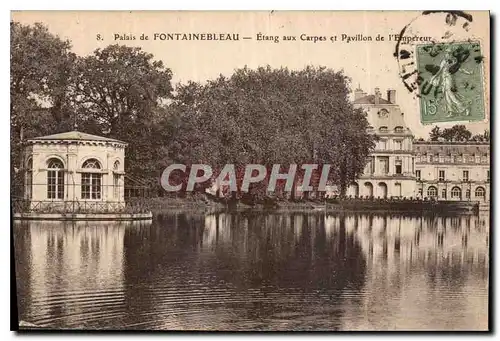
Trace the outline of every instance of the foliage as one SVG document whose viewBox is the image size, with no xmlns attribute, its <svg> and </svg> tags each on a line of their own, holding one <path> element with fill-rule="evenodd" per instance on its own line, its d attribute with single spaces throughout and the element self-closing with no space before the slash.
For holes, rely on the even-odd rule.
<svg viewBox="0 0 500 341">
<path fill-rule="evenodd" d="M 441 136 L 442 133 L 439 127 L 438 126 L 434 126 L 430 133 L 430 140 L 433 141 L 438 141 Z"/>
<path fill-rule="evenodd" d="M 64 41 L 48 32 L 47 28 L 41 24 L 37 23 L 33 26 L 28 26 L 13 22 L 10 27 L 11 33 L 11 67 L 10 80 L 11 102 L 11 124 L 19 131 L 23 128 L 29 129 L 31 121 L 36 118 L 41 109 L 43 113 L 48 114 L 45 118 L 37 117 L 43 121 L 50 119 L 55 123 L 70 122 L 66 108 L 69 84 L 71 80 L 72 69 L 76 56 L 70 52 L 71 46 L 70 41 Z"/>
<path fill-rule="evenodd" d="M 490 142 L 490 134 L 489 130 L 485 130 L 483 134 L 477 134 L 473 136 L 472 136 L 471 140 L 477 142 Z"/>
<path fill-rule="evenodd" d="M 219 170 L 226 164 L 231 163 L 237 166 L 239 183 L 242 165 L 255 163 L 265 165 L 280 164 L 284 166 L 284 172 L 290 164 L 325 163 L 332 164 L 331 180 L 342 188 L 351 183 L 362 171 L 366 162 L 366 157 L 374 146 L 374 137 L 367 134 L 368 123 L 362 111 L 354 109 L 348 99 L 348 80 L 343 73 L 324 68 L 308 67 L 299 71 L 291 71 L 285 68 L 273 69 L 269 66 L 252 70 L 245 68 L 237 70 L 230 78 L 222 76 L 203 85 L 191 82 L 176 89 L 177 95 L 171 107 L 179 125 L 173 145 L 176 160 L 185 164 L 202 163 L 211 165 L 213 169 Z M 263 195 L 266 186 L 261 186 L 258 195 Z"/>
<path fill-rule="evenodd" d="M 103 49 L 96 49 L 92 55 L 78 59 L 75 65 L 75 78 L 73 86 L 73 99 L 79 110 L 83 122 L 90 121 L 96 123 L 101 134 L 106 133 L 117 137 L 121 137 L 129 133 L 128 128 L 139 122 L 149 121 L 154 114 L 154 110 L 159 107 L 161 101 L 171 97 L 172 87 L 170 83 L 172 75 L 171 71 L 165 67 L 161 61 L 155 61 L 153 55 L 145 52 L 138 48 L 116 45 L 111 45 Z"/>
<path fill-rule="evenodd" d="M 171 83 L 172 74 L 170 69 L 164 67 L 163 63 L 154 59 L 152 54 L 144 52 L 140 48 L 115 45 L 111 45 L 103 49 L 98 49 L 91 55 L 78 59 L 75 65 L 75 77 L 73 85 L 72 99 L 78 114 L 79 126 L 85 131 L 132 142 L 127 149 L 126 170 L 134 175 L 147 179 L 151 182 L 159 178 L 158 162 L 166 153 L 161 143 L 164 135 L 158 124 L 167 113 L 162 104 L 171 97 L 172 88 Z"/>
<path fill-rule="evenodd" d="M 11 22 L 11 139 L 13 164 L 18 170 L 21 166 L 20 147 L 20 139 L 73 130 L 78 123 L 78 130 L 132 142 L 127 149 L 127 172 L 148 180 L 152 183 L 157 183 L 163 166 L 168 160 L 165 144 L 165 134 L 159 125 L 168 115 L 168 109 L 164 103 L 172 96 L 171 71 L 160 61 L 155 61 L 152 55 L 137 48 L 113 45 L 95 51 L 91 56 L 77 57 L 70 51 L 71 43 L 53 35 L 41 24 L 29 26 Z"/>
<path fill-rule="evenodd" d="M 139 48 L 115 45 L 96 50 L 88 56 L 76 57 L 71 51 L 71 44 L 53 35 L 42 25 L 26 26 L 13 22 L 11 26 L 11 105 L 13 160 L 19 158 L 19 139 L 71 130 L 76 122 L 79 130 L 128 141 L 126 171 L 130 174 L 144 179 L 159 188 L 158 180 L 164 168 L 171 163 L 182 163 L 188 166 L 199 163 L 211 165 L 216 175 L 227 163 L 236 164 L 237 183 L 240 187 L 246 164 L 265 164 L 270 171 L 272 164 L 282 164 L 281 172 L 286 172 L 290 164 L 318 164 L 332 164 L 330 181 L 340 187 L 342 191 L 359 176 L 365 165 L 367 156 L 374 147 L 375 136 L 367 133 L 368 123 L 361 109 L 354 109 L 349 99 L 349 80 L 343 73 L 322 67 L 307 67 L 302 70 L 294 71 L 284 68 L 261 67 L 255 70 L 244 68 L 236 70 L 230 77 L 221 76 L 204 84 L 192 82 L 178 85 L 173 93 L 172 72 L 152 55 Z M 261 199 L 266 197 L 267 179 L 251 187 L 251 197 Z M 319 171 L 313 174 L 313 183 L 317 186 L 319 181 Z M 186 184 L 186 176 L 177 174 L 177 181 Z M 284 181 L 278 183 L 278 194 L 283 193 Z M 211 183 L 196 187 L 202 191 Z M 304 173 L 299 171 L 299 179 Z"/>
<path fill-rule="evenodd" d="M 442 130 L 436 125 L 431 131 L 429 137 L 431 141 L 437 141 L 441 140 L 448 141 L 454 141 L 463 142 L 467 141 L 484 142 L 490 141 L 490 135 L 489 130 L 485 130 L 484 134 L 478 134 L 474 135 L 467 129 L 465 125 L 455 125 L 450 128 L 446 128 Z"/>
<path fill-rule="evenodd" d="M 22 182 L 22 173 L 18 171 L 24 166 L 21 155 L 21 141 L 24 136 L 35 136 L 50 133 L 54 129 L 67 130 L 67 125 L 70 121 L 70 111 L 67 107 L 68 84 L 70 83 L 72 66 L 76 56 L 70 52 L 71 44 L 48 32 L 47 28 L 41 24 L 37 23 L 32 26 L 11 22 L 10 27 L 11 40 L 10 45 L 10 93 L 11 101 L 10 105 L 11 123 L 11 178 L 16 192 L 17 183 Z"/>
</svg>

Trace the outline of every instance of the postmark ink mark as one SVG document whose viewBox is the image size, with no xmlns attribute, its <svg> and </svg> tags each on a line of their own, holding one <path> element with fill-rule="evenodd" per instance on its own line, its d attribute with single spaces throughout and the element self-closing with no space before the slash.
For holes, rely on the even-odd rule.
<svg viewBox="0 0 500 341">
<path fill-rule="evenodd" d="M 402 60 L 410 58 L 410 52 L 404 49 L 402 49 L 400 53 L 400 59 L 402 59 Z"/>
<path fill-rule="evenodd" d="M 473 18 L 472 15 L 463 11 L 453 10 L 455 11 L 445 10 L 427 10 L 429 11 L 424 11 L 423 10 L 422 15 L 427 15 L 437 13 L 445 13 L 447 14 L 445 20 L 446 24 L 452 26 L 456 24 L 458 17 L 461 17 L 469 22 L 473 22 Z"/>
<path fill-rule="evenodd" d="M 450 41 L 454 35 L 453 32 L 454 27 L 459 27 L 467 32 L 473 20 L 472 14 L 461 11 L 456 11 L 439 10 L 435 11 L 423 11 L 400 30 L 399 36 L 402 37 L 406 35 L 410 36 L 420 36 L 431 35 L 435 38 L 430 40 L 434 45 L 446 41 Z M 417 67 L 412 64 L 416 57 L 413 51 L 416 44 L 411 44 L 405 43 L 403 39 L 398 39 L 395 48 L 393 55 L 398 60 L 399 70 L 399 75 L 404 85 L 409 92 L 414 94 L 416 97 L 420 97 L 418 93 L 419 87 L 416 74 L 411 72 Z M 439 20 L 443 20 L 443 32 L 432 32 L 425 30 L 426 26 L 421 25 L 421 18 L 434 16 Z M 442 52 L 438 50 L 432 50 L 431 54 L 437 55 Z M 406 77 L 410 74 L 416 77 Z"/>
</svg>

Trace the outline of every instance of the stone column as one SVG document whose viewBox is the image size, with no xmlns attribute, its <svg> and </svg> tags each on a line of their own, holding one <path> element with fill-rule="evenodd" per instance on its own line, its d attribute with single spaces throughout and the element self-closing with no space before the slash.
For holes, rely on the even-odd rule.
<svg viewBox="0 0 500 341">
<path fill-rule="evenodd" d="M 79 192 L 77 188 L 80 184 L 81 178 L 80 174 L 75 171 L 78 169 L 78 159 L 77 154 L 70 150 L 67 155 L 66 159 L 68 171 L 65 179 L 66 183 L 65 190 L 67 193 L 66 197 L 68 201 L 74 201 L 79 199 Z"/>
<path fill-rule="evenodd" d="M 44 169 L 43 161 L 43 157 L 41 157 L 39 153 L 35 152 L 32 155 L 33 169 L 32 184 L 33 182 L 32 191 L 32 200 L 44 200 L 43 196 L 46 192 L 46 182 L 47 180 L 46 175 L 46 171 L 42 171 L 39 169 Z"/>
<path fill-rule="evenodd" d="M 107 194 L 102 198 L 106 201 L 114 201 L 113 185 L 114 185 L 113 173 L 113 169 L 112 154 L 108 152 L 106 154 L 106 166 L 105 168 L 107 172 L 108 173 L 104 174 L 103 175 L 103 187 L 105 184 L 104 191 Z M 104 179 L 105 177 L 106 179 L 105 181 Z"/>
</svg>

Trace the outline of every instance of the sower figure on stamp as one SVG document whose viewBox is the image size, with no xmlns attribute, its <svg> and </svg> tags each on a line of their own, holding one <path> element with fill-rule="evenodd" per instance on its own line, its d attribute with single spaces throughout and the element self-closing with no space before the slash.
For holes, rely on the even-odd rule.
<svg viewBox="0 0 500 341">
<path fill-rule="evenodd" d="M 438 72 L 429 80 L 431 84 L 436 87 L 440 87 L 443 93 L 447 115 L 446 117 L 451 117 L 457 115 L 461 115 L 470 116 L 470 107 L 472 102 L 459 93 L 453 74 L 454 74 L 454 69 L 468 75 L 472 75 L 472 71 L 470 71 L 460 68 L 460 64 L 457 59 L 452 54 L 453 50 L 450 48 L 446 48 L 443 58 L 440 63 Z"/>
</svg>

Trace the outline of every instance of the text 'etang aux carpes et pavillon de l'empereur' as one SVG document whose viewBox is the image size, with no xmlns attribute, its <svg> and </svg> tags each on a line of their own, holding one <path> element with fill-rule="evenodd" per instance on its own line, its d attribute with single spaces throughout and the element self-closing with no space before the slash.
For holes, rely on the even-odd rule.
<svg viewBox="0 0 500 341">
<path fill-rule="evenodd" d="M 304 33 L 297 36 L 291 35 L 272 35 L 259 32 L 255 35 L 255 40 L 260 41 L 269 41 L 277 43 L 281 41 L 296 41 L 311 42 L 315 43 L 328 41 L 333 42 L 342 42 L 346 43 L 359 42 L 384 41 L 391 41 L 405 43 L 418 41 L 423 42 L 427 42 L 431 41 L 431 37 L 427 36 L 402 36 L 398 34 L 389 34 L 387 37 L 379 34 L 372 36 L 373 35 L 357 34 L 351 35 L 344 33 L 336 35 L 311 35 Z M 151 37 L 143 33 L 139 35 L 123 33 L 114 33 L 114 40 L 124 41 L 137 40 L 174 41 L 230 41 L 249 40 L 254 39 L 252 36 L 244 36 L 237 33 L 172 33 L 154 32 Z"/>
</svg>

